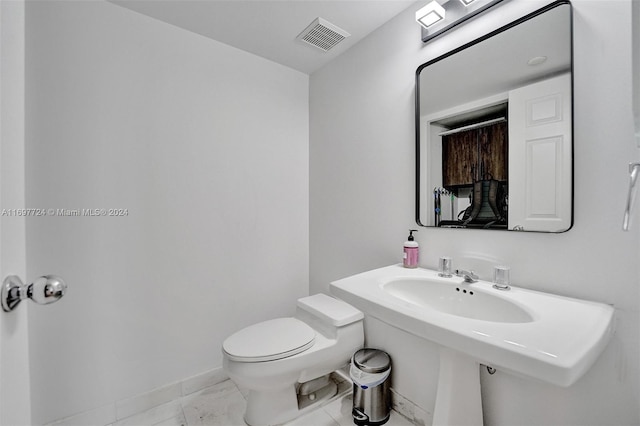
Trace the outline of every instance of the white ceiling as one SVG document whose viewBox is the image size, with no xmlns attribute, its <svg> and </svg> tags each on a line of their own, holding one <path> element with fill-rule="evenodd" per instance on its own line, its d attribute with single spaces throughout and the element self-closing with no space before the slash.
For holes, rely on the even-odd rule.
<svg viewBox="0 0 640 426">
<path fill-rule="evenodd" d="M 143 14 L 257 55 L 308 74 L 320 68 L 402 11 L 416 2 L 412 0 L 289 0 L 283 1 L 263 0 L 111 0 L 111 2 Z M 297 40 L 297 36 L 318 16 L 351 33 L 349 37 L 327 52 Z"/>
</svg>

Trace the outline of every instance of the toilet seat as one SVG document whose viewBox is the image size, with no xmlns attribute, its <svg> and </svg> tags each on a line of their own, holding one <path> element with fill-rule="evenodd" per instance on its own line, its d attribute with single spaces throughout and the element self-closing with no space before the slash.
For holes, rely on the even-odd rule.
<svg viewBox="0 0 640 426">
<path fill-rule="evenodd" d="M 231 360 L 242 362 L 254 362 L 271 361 L 292 356 L 302 352 L 313 346 L 316 332 L 307 324 L 295 318 L 277 318 L 249 326 L 237 332 L 226 339 L 223 344 L 223 350 Z"/>
</svg>

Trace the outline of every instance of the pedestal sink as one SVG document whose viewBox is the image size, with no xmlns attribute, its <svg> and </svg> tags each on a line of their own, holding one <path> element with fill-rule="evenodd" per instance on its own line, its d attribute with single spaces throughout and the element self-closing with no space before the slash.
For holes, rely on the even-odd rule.
<svg viewBox="0 0 640 426">
<path fill-rule="evenodd" d="M 479 363 L 505 371 L 564 387 L 571 386 L 588 370 L 607 344 L 612 334 L 614 308 L 608 305 L 514 287 L 507 291 L 495 290 L 490 282 L 467 283 L 460 277 L 442 278 L 435 271 L 424 269 L 407 269 L 398 264 L 345 278 L 331 283 L 330 290 L 335 296 L 352 304 L 367 314 L 396 327 L 440 345 L 440 372 L 433 424 L 482 424 L 482 415 L 479 376 Z M 460 407 L 460 401 L 465 401 L 466 406 Z"/>
</svg>

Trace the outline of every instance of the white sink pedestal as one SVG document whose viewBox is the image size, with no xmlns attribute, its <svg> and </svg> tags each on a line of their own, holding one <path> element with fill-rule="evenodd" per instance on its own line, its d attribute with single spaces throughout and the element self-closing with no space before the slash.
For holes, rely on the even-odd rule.
<svg viewBox="0 0 640 426">
<path fill-rule="evenodd" d="M 480 364 L 472 358 L 454 350 L 444 347 L 440 347 L 440 365 L 437 391 L 433 421 L 433 426 L 449 426 L 453 425 L 468 426 L 483 426 L 483 421 L 480 382 Z"/>
</svg>

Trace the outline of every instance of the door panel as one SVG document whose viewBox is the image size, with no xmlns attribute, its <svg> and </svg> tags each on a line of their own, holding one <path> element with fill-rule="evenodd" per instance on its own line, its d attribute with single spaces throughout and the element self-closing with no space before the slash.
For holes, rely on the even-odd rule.
<svg viewBox="0 0 640 426">
<path fill-rule="evenodd" d="M 509 97 L 509 229 L 523 229 L 529 231 L 549 231 L 554 232 L 568 229 L 571 225 L 571 187 L 572 183 L 571 162 L 572 141 L 571 78 L 569 73 L 511 91 Z"/>
<path fill-rule="evenodd" d="M 24 139 L 25 133 L 25 107 L 24 90 L 25 86 L 24 53 L 25 27 L 24 2 L 20 0 L 0 1 L 0 119 L 0 213 L 0 279 L 13 274 L 25 277 L 25 218 L 14 209 L 24 209 L 25 189 Z M 0 310 L 0 425 L 31 425 L 31 418 L 28 340 L 27 304 L 23 303 L 9 314 Z"/>
</svg>

